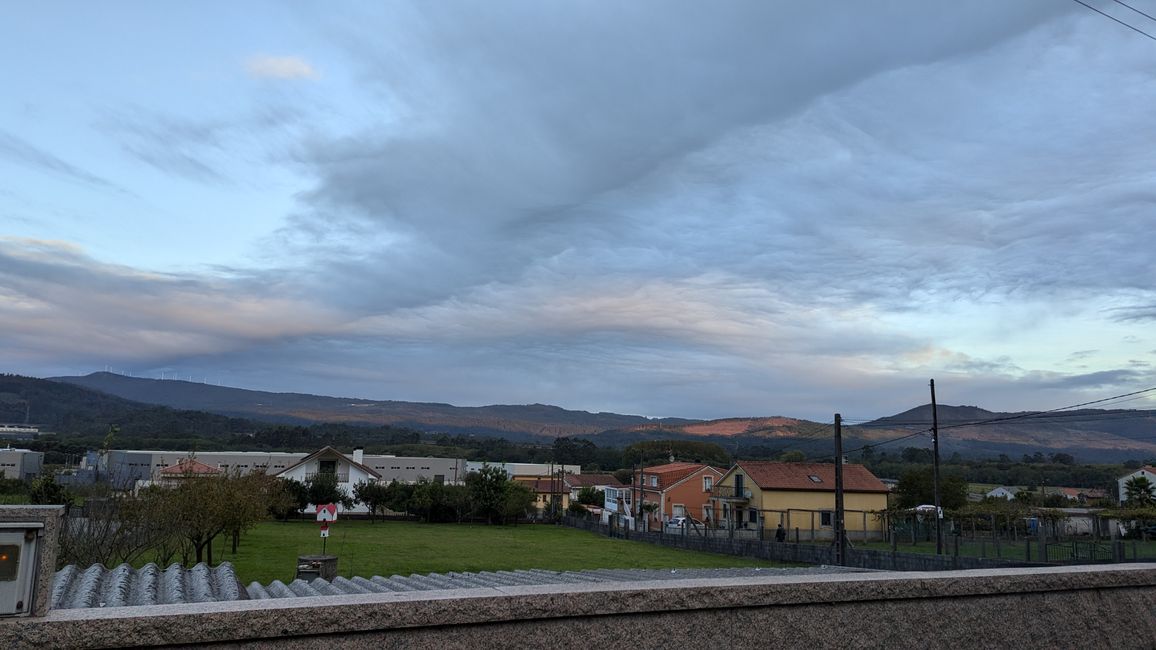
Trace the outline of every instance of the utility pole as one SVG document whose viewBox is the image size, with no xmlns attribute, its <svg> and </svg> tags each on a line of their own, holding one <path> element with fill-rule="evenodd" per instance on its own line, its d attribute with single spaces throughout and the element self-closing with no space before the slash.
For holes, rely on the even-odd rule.
<svg viewBox="0 0 1156 650">
<path fill-rule="evenodd" d="M 841 415 L 836 413 L 834 417 L 835 457 L 835 514 L 834 529 L 836 545 L 836 564 L 841 566 L 846 564 L 846 539 L 844 525 L 844 492 L 843 469 L 843 450 L 841 426 Z"/>
<path fill-rule="evenodd" d="M 936 545 L 936 555 L 943 555 L 942 517 L 940 487 L 940 472 L 939 465 L 940 461 L 937 410 L 934 379 L 930 379 L 930 384 L 932 415 L 933 453 L 933 482 L 935 517 Z"/>
</svg>

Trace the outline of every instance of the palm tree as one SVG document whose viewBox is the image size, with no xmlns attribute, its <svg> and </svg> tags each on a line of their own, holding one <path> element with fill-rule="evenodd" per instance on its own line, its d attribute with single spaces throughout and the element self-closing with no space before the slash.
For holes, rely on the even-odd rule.
<svg viewBox="0 0 1156 650">
<path fill-rule="evenodd" d="M 1154 496 L 1156 489 L 1151 480 L 1144 476 L 1139 476 L 1129 479 L 1125 484 L 1125 501 L 1129 506 L 1142 507 L 1146 507 L 1156 505 L 1156 496 Z"/>
</svg>

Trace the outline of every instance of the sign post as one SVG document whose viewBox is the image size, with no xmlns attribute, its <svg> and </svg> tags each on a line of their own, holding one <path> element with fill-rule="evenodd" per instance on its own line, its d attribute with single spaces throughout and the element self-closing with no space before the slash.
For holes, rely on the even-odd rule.
<svg viewBox="0 0 1156 650">
<path fill-rule="evenodd" d="M 337 510 L 335 504 L 319 504 L 317 507 L 317 514 L 316 519 L 320 523 L 320 536 L 323 542 L 322 549 L 322 555 L 324 555 L 329 534 L 329 522 L 337 520 Z"/>
</svg>

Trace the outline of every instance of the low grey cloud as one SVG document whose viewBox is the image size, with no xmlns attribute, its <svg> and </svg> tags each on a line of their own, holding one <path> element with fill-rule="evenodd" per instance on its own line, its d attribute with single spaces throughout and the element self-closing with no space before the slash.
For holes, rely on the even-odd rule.
<svg viewBox="0 0 1156 650">
<path fill-rule="evenodd" d="M 79 363 L 99 361 L 148 366 L 162 359 L 216 354 L 235 350 L 265 339 L 283 340 L 332 329 L 337 318 L 320 308 L 278 295 L 275 286 L 260 285 L 243 277 L 230 280 L 145 272 L 93 260 L 80 249 L 62 242 L 0 238 L 0 348 L 9 351 L 12 363 Z"/>
</svg>

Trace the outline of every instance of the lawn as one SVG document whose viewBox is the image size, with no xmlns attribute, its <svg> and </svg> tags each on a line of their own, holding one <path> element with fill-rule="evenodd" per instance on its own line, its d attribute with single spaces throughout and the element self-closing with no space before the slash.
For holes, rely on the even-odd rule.
<svg viewBox="0 0 1156 650">
<path fill-rule="evenodd" d="M 604 568 L 716 568 L 778 565 L 748 558 L 673 549 L 645 543 L 607 538 L 590 532 L 552 525 L 498 526 L 340 520 L 332 524 L 325 552 L 339 557 L 339 574 L 345 577 L 459 571 L 484 571 L 525 569 L 576 570 Z M 298 555 L 321 554 L 322 546 L 317 522 L 264 522 L 243 536 L 236 555 L 229 552 L 227 539 L 219 538 L 215 543 L 214 561 L 232 561 L 242 583 L 293 580 Z"/>
</svg>

